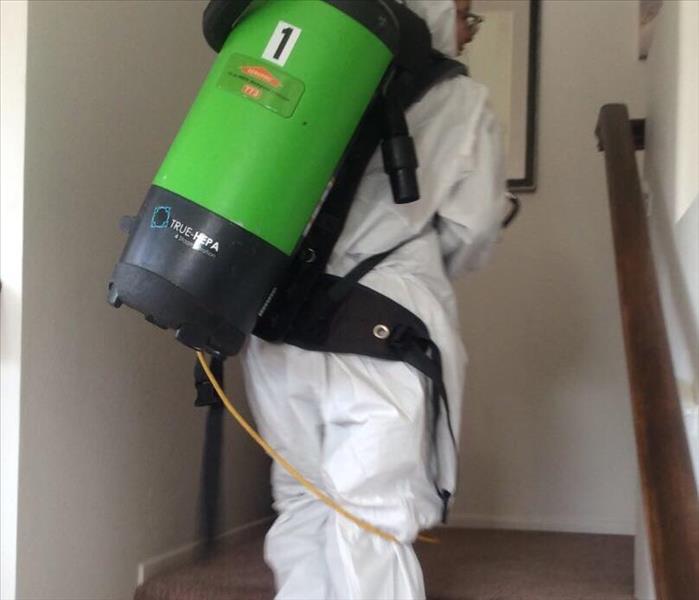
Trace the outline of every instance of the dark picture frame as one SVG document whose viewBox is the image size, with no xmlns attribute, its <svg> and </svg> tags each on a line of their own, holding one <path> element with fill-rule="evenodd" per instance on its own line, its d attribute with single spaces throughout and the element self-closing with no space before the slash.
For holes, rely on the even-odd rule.
<svg viewBox="0 0 699 600">
<path fill-rule="evenodd" d="M 490 36 L 486 43 L 497 50 L 502 47 L 493 46 L 495 33 L 485 29 L 500 17 L 500 24 L 510 25 L 509 36 L 504 36 L 502 48 L 511 48 L 511 53 L 506 62 L 510 70 L 507 85 L 508 93 L 503 93 L 501 86 L 491 85 L 491 96 L 500 92 L 505 98 L 492 98 L 497 114 L 497 105 L 509 107 L 506 115 L 499 115 L 501 122 L 505 121 L 506 147 L 509 152 L 507 170 L 507 185 L 509 190 L 518 193 L 536 191 L 538 86 L 539 75 L 541 0 L 492 0 L 484 1 L 474 0 L 472 11 L 485 17 L 481 33 Z M 484 64 L 482 51 L 478 62 L 479 31 L 463 59 L 469 66 L 475 79 L 488 84 L 486 75 L 489 64 Z M 474 64 L 470 64 L 468 52 L 472 53 Z M 491 70 L 498 69 L 500 65 L 493 64 Z M 526 70 L 526 77 L 520 74 Z"/>
</svg>

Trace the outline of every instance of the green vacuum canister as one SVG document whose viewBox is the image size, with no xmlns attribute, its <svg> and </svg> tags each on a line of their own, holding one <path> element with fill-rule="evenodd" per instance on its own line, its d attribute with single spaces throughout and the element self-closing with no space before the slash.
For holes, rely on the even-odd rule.
<svg viewBox="0 0 699 600">
<path fill-rule="evenodd" d="M 144 314 L 154 325 L 175 330 L 177 339 L 192 347 L 223 355 L 235 354 L 255 325 L 258 314 L 290 260 L 338 168 L 364 114 L 390 72 L 399 48 L 401 33 L 394 0 L 212 0 L 204 14 L 204 35 L 218 55 L 153 181 L 138 214 L 122 221 L 130 236 L 109 282 L 108 300 L 113 306 L 127 305 Z"/>
</svg>

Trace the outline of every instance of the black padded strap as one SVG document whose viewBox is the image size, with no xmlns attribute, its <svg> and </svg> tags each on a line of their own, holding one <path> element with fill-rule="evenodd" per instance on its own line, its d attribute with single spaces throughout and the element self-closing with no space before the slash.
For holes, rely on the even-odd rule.
<svg viewBox="0 0 699 600">
<path fill-rule="evenodd" d="M 401 34 L 401 42 L 399 51 L 394 60 L 397 65 L 403 69 L 413 71 L 419 71 L 425 68 L 425 59 L 429 54 L 432 44 L 430 32 L 424 20 L 402 3 L 393 2 L 391 9 L 398 21 Z"/>
</svg>

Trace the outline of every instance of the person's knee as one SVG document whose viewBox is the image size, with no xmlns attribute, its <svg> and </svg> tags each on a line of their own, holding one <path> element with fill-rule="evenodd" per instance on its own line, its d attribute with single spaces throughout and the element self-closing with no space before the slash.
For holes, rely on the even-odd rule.
<svg viewBox="0 0 699 600">
<path fill-rule="evenodd" d="M 405 429 L 388 429 L 374 436 L 349 436 L 323 463 L 323 481 L 328 492 L 345 508 L 360 518 L 396 536 L 402 541 L 412 541 L 418 530 L 435 523 L 439 517 L 438 499 L 434 488 L 426 474 L 425 457 L 420 434 L 409 433 Z"/>
<path fill-rule="evenodd" d="M 335 494 L 345 498 L 360 497 L 383 496 L 387 494 L 398 496 L 408 493 L 409 482 L 423 472 L 426 458 L 424 434 L 420 423 L 392 423 L 388 426 L 377 423 L 367 423 L 342 437 L 340 443 L 333 447 L 328 447 L 322 462 L 322 478 Z"/>
</svg>

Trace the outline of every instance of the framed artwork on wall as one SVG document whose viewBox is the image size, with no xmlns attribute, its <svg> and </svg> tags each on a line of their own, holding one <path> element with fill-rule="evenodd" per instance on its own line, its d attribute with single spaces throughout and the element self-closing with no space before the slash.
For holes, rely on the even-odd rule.
<svg viewBox="0 0 699 600">
<path fill-rule="evenodd" d="M 490 90 L 492 106 L 502 127 L 506 157 L 508 188 L 514 192 L 534 191 L 536 187 L 536 129 L 540 18 L 540 0 L 472 0 L 471 11 L 483 18 L 473 39 L 465 48 L 460 60 L 466 64 L 472 77 L 477 81 L 484 83 Z"/>
</svg>

